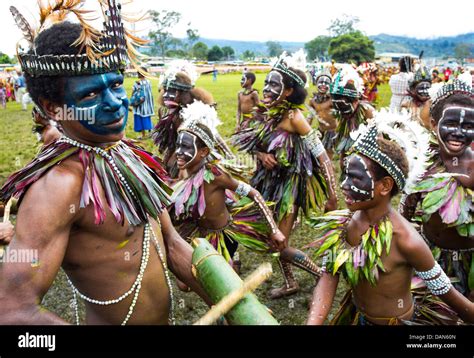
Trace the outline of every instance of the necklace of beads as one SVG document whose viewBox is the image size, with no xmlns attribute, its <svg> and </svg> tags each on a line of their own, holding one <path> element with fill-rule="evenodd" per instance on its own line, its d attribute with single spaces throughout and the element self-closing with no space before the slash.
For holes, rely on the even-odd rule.
<svg viewBox="0 0 474 358">
<path fill-rule="evenodd" d="M 134 283 L 128 291 L 116 299 L 101 301 L 93 299 L 79 292 L 77 288 L 72 283 L 68 276 L 67 279 L 73 291 L 73 303 L 75 314 L 76 324 L 79 325 L 79 317 L 77 297 L 78 295 L 87 302 L 99 305 L 112 305 L 120 302 L 130 295 L 135 292 L 133 299 L 128 312 L 122 324 L 123 326 L 127 323 L 131 316 L 135 307 L 141 287 L 144 273 L 149 260 L 150 238 L 150 231 L 156 249 L 160 258 L 169 290 L 170 294 L 170 311 L 169 322 L 174 325 L 175 324 L 174 313 L 174 306 L 173 291 L 169 274 L 161 248 L 151 227 L 148 222 L 144 229 L 144 233 L 141 262 L 139 272 Z M 70 144 L 90 152 L 94 152 L 103 157 L 109 162 L 122 184 L 134 199 L 138 200 L 127 181 L 115 163 L 113 157 L 107 153 L 107 151 L 98 147 L 93 147 L 79 142 L 63 135 L 58 141 Z"/>
<path fill-rule="evenodd" d="M 173 325 L 175 324 L 174 313 L 174 304 L 173 291 L 170 277 L 163 253 L 154 233 L 148 222 L 144 229 L 144 235 L 142 249 L 142 256 L 139 271 L 137 277 L 129 290 L 117 298 L 115 299 L 101 301 L 89 297 L 80 292 L 73 284 L 67 275 L 67 280 L 73 291 L 73 304 L 75 315 L 76 324 L 79 325 L 79 316 L 77 296 L 90 303 L 103 306 L 107 306 L 119 303 L 129 296 L 134 292 L 134 295 L 127 314 L 121 325 L 126 325 L 134 311 L 141 287 L 144 275 L 150 256 L 150 235 L 153 240 L 154 244 L 159 256 L 164 272 L 170 295 L 170 306 L 169 323 Z"/>
</svg>

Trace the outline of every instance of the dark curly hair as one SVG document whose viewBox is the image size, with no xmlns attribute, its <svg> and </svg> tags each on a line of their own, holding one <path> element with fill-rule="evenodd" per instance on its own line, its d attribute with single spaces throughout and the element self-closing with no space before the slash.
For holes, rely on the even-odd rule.
<svg viewBox="0 0 474 358">
<path fill-rule="evenodd" d="M 35 41 L 36 53 L 39 55 L 75 55 L 80 53 L 78 47 L 71 46 L 80 36 L 82 29 L 81 25 L 65 21 L 54 25 L 47 29 L 39 33 Z M 39 101 L 40 97 L 55 103 L 61 104 L 63 100 L 65 77 L 57 76 L 43 76 L 35 77 L 31 76 L 25 72 L 24 76 L 25 78 L 27 89 L 31 97 L 35 104 L 40 105 Z M 81 53 L 85 52 L 84 48 Z"/>
<path fill-rule="evenodd" d="M 409 168 L 409 164 L 405 153 L 401 147 L 395 142 L 382 138 L 378 138 L 377 143 L 380 151 L 390 157 L 394 162 L 402 171 L 405 178 L 409 177 L 408 176 Z M 380 180 L 386 176 L 390 176 L 386 170 L 376 162 L 370 159 L 370 166 L 374 175 L 374 181 Z M 399 193 L 399 187 L 395 184 L 391 191 L 391 198 Z"/>
<path fill-rule="evenodd" d="M 286 98 L 287 101 L 294 104 L 299 105 L 304 103 L 308 94 L 305 88 L 301 86 L 293 79 L 285 73 L 277 70 L 282 75 L 283 81 L 285 88 L 292 88 L 293 90 L 292 94 Z M 303 71 L 296 69 L 290 67 L 289 69 L 293 72 L 297 74 L 302 80 L 305 84 L 307 79 Z"/>
<path fill-rule="evenodd" d="M 453 105 L 467 107 L 474 108 L 474 97 L 467 94 L 460 93 L 456 93 L 436 103 L 431 109 L 431 115 L 434 120 L 438 123 L 441 118 L 444 108 L 448 105 Z"/>
<path fill-rule="evenodd" d="M 245 72 L 244 74 L 249 81 L 250 79 L 250 83 L 253 85 L 255 83 L 256 79 L 256 77 L 254 73 L 250 72 Z"/>
</svg>

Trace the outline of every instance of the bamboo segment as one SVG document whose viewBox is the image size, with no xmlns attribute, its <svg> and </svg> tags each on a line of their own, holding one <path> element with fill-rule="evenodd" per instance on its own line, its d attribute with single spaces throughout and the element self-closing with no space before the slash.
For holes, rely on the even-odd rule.
<svg viewBox="0 0 474 358">
<path fill-rule="evenodd" d="M 256 277 L 252 276 L 251 283 L 246 280 L 247 286 L 246 286 L 228 263 L 223 256 L 218 253 L 206 239 L 193 239 L 193 245 L 195 248 L 192 259 L 193 265 L 193 273 L 213 303 L 219 303 L 224 300 L 215 311 L 225 311 L 229 308 L 225 315 L 227 322 L 232 325 L 278 325 L 277 321 L 271 314 L 267 307 L 260 303 L 255 295 L 250 291 L 258 286 L 258 281 L 263 282 L 262 278 L 269 274 L 268 272 L 257 271 Z M 201 320 L 198 324 L 204 324 Z M 247 290 L 246 294 L 243 293 Z M 238 299 L 241 294 L 240 300 Z"/>
<path fill-rule="evenodd" d="M 244 296 L 253 291 L 267 279 L 272 275 L 272 268 L 270 263 L 264 263 L 248 276 L 239 289 L 233 291 L 221 300 L 207 312 L 204 316 L 194 323 L 194 325 L 210 325 L 219 319 L 223 315 L 224 315 L 234 307 Z"/>
</svg>

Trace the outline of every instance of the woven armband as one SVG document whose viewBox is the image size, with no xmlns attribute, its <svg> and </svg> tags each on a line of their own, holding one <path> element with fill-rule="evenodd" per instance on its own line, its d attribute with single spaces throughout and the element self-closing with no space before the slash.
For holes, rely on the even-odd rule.
<svg viewBox="0 0 474 358">
<path fill-rule="evenodd" d="M 325 149 L 315 130 L 313 128 L 307 135 L 303 136 L 302 137 L 303 141 L 307 146 L 312 155 L 316 158 L 318 157 L 325 152 Z"/>
<path fill-rule="evenodd" d="M 247 197 L 250 192 L 252 188 L 250 185 L 241 181 L 240 180 L 237 188 L 235 191 L 236 194 L 242 197 Z"/>
</svg>

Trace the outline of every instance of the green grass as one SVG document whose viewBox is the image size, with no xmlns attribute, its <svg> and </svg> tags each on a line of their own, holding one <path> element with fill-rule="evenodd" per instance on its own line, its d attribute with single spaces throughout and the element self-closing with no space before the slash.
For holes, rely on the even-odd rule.
<svg viewBox="0 0 474 358">
<path fill-rule="evenodd" d="M 35 136 L 31 133 L 31 105 L 27 111 L 22 111 L 20 105 L 16 103 L 8 103 L 5 110 L 0 109 L 0 183 L 3 183 L 10 173 L 21 168 L 33 158 L 39 149 Z M 312 291 L 315 282 L 313 278 L 304 272 L 295 269 L 296 276 L 300 284 L 301 290 L 298 294 L 284 299 L 274 301 L 267 299 L 267 291 L 273 287 L 279 287 L 283 281 L 277 266 L 274 262 L 273 267 L 275 274 L 256 291 L 259 299 L 271 309 L 278 320 L 284 324 L 304 324 L 307 314 Z M 223 123 L 219 129 L 222 135 L 226 138 L 230 136 L 235 126 L 236 103 L 237 93 L 240 89 L 240 82 L 241 74 L 235 74 L 219 75 L 216 82 L 212 82 L 212 76 L 206 75 L 199 78 L 197 85 L 210 91 L 218 104 L 217 111 Z M 49 309 L 72 322 L 73 316 L 70 301 L 72 297 L 71 291 L 65 279 L 64 273 L 60 272 L 53 285 L 43 300 L 43 304 Z M 206 311 L 206 306 L 193 293 L 187 294 L 179 292 L 175 286 L 176 298 L 176 315 L 178 324 L 188 324 L 193 322 Z M 238 249 L 242 263 L 242 277 L 246 276 L 262 262 L 271 260 L 271 256 L 255 254 L 244 249 Z M 301 247 L 314 239 L 312 231 L 301 219 L 300 223 L 292 235 L 291 244 L 296 247 Z M 379 101 L 381 106 L 388 106 L 390 98 L 390 91 L 387 85 L 381 85 L 379 89 Z M 133 118 L 130 114 L 125 135 L 131 138 L 137 138 L 139 134 L 133 132 Z M 257 80 L 255 86 L 261 94 L 265 74 L 257 74 Z M 134 78 L 126 78 L 125 86 L 130 97 Z M 339 289 L 334 306 L 336 308 L 346 287 L 342 284 Z M 152 83 L 156 102 L 158 81 L 153 79 Z M 153 150 L 152 141 L 148 140 L 144 143 L 148 150 Z M 312 86 L 307 90 L 310 94 L 315 90 Z M 156 115 L 153 122 L 157 120 Z"/>
</svg>

